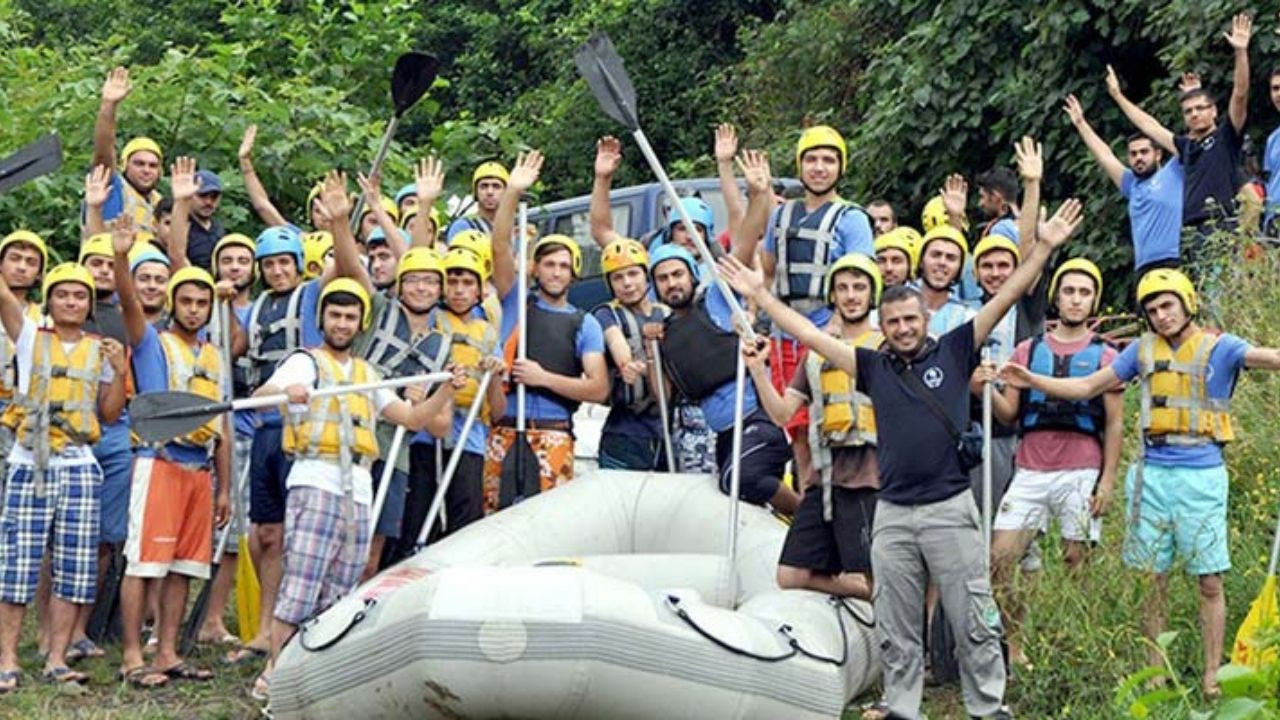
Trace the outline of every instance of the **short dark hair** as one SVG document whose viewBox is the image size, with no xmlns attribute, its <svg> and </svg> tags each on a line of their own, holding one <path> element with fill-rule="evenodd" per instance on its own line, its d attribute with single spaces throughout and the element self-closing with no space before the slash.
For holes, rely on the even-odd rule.
<svg viewBox="0 0 1280 720">
<path fill-rule="evenodd" d="M 880 299 L 880 305 L 896 302 L 901 302 L 910 299 L 914 299 L 920 303 L 922 310 L 925 305 L 923 294 L 917 289 L 911 286 L 904 284 L 900 284 L 886 287 Z"/>
<path fill-rule="evenodd" d="M 869 202 L 867 206 L 868 208 L 873 207 L 883 207 L 888 208 L 892 218 L 896 219 L 896 211 L 892 204 L 887 200 L 880 197 Z"/>
<path fill-rule="evenodd" d="M 1212 104 L 1216 104 L 1216 98 L 1210 92 L 1203 88 L 1196 88 L 1182 93 L 1179 98 L 1179 104 L 1180 106 L 1190 100 L 1201 98 Z"/>
<path fill-rule="evenodd" d="M 1269 79 L 1273 79 L 1278 76 L 1280 76 L 1280 66 L 1273 66 L 1269 75 Z"/>
<path fill-rule="evenodd" d="M 344 307 L 348 307 L 352 306 L 363 307 L 363 301 L 353 293 L 344 291 L 340 291 L 326 295 L 322 304 L 321 311 L 322 313 L 325 306 L 331 304 Z"/>
<path fill-rule="evenodd" d="M 1006 167 L 995 167 L 977 176 L 976 181 L 978 187 L 992 191 L 999 192 L 1006 202 L 1014 203 L 1018 201 L 1019 185 L 1017 175 L 1010 169 Z"/>
<path fill-rule="evenodd" d="M 1155 140 L 1150 136 L 1142 132 L 1135 132 L 1126 137 L 1126 144 L 1129 144 L 1138 141 L 1144 140 L 1149 142 L 1154 146 L 1156 146 Z"/>
<path fill-rule="evenodd" d="M 163 198 L 155 205 L 153 213 L 155 219 L 157 220 L 161 219 L 164 215 L 172 214 L 173 206 L 173 202 L 172 198 L 166 197 Z"/>
</svg>

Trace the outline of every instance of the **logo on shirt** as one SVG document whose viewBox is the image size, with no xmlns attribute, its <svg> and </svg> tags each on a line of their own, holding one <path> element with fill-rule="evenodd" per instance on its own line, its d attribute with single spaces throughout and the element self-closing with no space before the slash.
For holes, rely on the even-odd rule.
<svg viewBox="0 0 1280 720">
<path fill-rule="evenodd" d="M 931 389 L 936 389 L 941 386 L 945 378 L 943 371 L 938 366 L 933 366 L 925 370 L 922 376 L 922 380 L 927 387 Z"/>
</svg>

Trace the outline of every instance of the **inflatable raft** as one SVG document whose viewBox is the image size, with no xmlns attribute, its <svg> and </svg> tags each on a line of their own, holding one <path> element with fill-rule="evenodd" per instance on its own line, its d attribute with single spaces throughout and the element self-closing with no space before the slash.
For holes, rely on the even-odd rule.
<svg viewBox="0 0 1280 720">
<path fill-rule="evenodd" d="M 741 506 L 737 567 L 729 568 L 725 555 L 729 503 L 708 476 L 598 471 L 474 524 L 375 577 L 302 628 L 284 650 L 272 678 L 271 711 L 275 718 L 838 718 L 849 701 L 868 687 L 878 673 L 868 604 L 839 601 L 816 592 L 779 590 L 774 575 L 786 527 L 762 508 Z"/>
</svg>

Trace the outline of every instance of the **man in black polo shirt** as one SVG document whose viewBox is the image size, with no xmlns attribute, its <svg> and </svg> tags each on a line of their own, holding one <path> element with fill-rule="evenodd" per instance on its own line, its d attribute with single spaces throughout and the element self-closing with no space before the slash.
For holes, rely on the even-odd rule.
<svg viewBox="0 0 1280 720">
<path fill-rule="evenodd" d="M 223 187 L 220 178 L 210 170 L 199 170 L 195 175 L 197 182 L 197 190 L 191 202 L 189 215 L 191 220 L 188 237 L 187 252 L 187 260 L 194 266 L 212 271 L 212 256 L 215 245 L 225 234 L 225 229 L 215 215 L 219 206 Z"/>
<path fill-rule="evenodd" d="M 926 584 L 935 581 L 958 644 L 963 692 L 969 714 L 978 718 L 1011 718 L 1003 703 L 1005 675 L 1000 646 L 1001 628 L 999 612 L 992 597 L 977 508 L 951 432 L 920 397 L 917 387 L 928 392 L 956 428 L 966 427 L 969 409 L 969 379 L 979 363 L 978 349 L 1002 317 L 1028 290 L 1054 250 L 1063 244 L 1080 222 L 1080 204 L 1073 199 L 1064 204 L 1035 238 L 1024 238 L 1024 261 L 974 318 L 935 340 L 928 336 L 926 308 L 919 291 L 903 286 L 885 290 L 879 316 L 888 352 L 852 347 L 820 330 L 771 295 L 758 269 L 749 269 L 730 257 L 719 266 L 729 283 L 802 343 L 857 379 L 857 387 L 870 396 L 876 419 L 881 487 L 876 509 L 872 545 L 872 564 L 877 580 L 873 592 L 886 702 L 891 718 L 918 718 L 923 686 L 921 627 Z M 1026 137 L 1016 148 L 1023 175 L 1039 176 L 1040 152 Z"/>
</svg>

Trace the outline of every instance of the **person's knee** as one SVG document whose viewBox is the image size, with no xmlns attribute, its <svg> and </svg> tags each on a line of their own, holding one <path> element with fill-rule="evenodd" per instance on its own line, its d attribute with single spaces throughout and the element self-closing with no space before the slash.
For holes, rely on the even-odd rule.
<svg viewBox="0 0 1280 720">
<path fill-rule="evenodd" d="M 1199 576 L 1199 590 L 1201 599 L 1208 602 L 1220 600 L 1225 592 L 1221 575 L 1214 574 L 1210 575 Z"/>
<path fill-rule="evenodd" d="M 779 565 L 777 572 L 777 581 L 780 588 L 785 589 L 802 589 L 807 588 L 812 575 L 811 571 L 801 568 L 785 565 Z"/>
<path fill-rule="evenodd" d="M 282 548 L 283 540 L 283 528 L 282 524 L 271 523 L 258 525 L 255 530 L 256 535 L 261 548 L 264 552 L 268 552 L 278 550 Z"/>
<path fill-rule="evenodd" d="M 1086 552 L 1084 544 L 1079 542 L 1068 541 L 1064 549 L 1064 562 L 1069 570 L 1074 570 L 1080 567 L 1084 562 L 1086 556 Z"/>
</svg>

